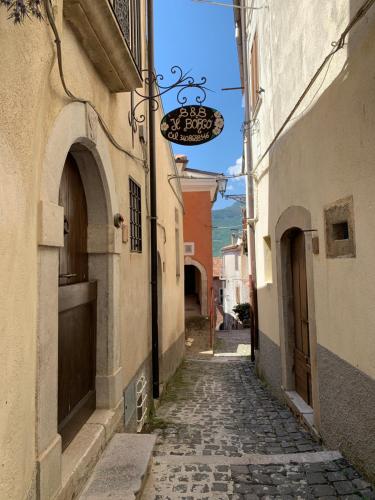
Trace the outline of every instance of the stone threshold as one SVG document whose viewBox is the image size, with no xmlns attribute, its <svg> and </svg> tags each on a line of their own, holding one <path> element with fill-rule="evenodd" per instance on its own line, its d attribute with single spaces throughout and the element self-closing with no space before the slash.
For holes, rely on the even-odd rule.
<svg viewBox="0 0 375 500">
<path fill-rule="evenodd" d="M 326 462 L 338 460 L 343 458 L 340 452 L 336 451 L 323 451 L 319 452 L 307 452 L 299 453 L 267 455 L 268 454 L 247 454 L 240 457 L 235 457 L 215 455 L 168 455 L 158 456 L 153 459 L 155 463 L 176 464 L 197 464 L 220 465 L 275 465 L 292 464 L 315 463 Z"/>
<path fill-rule="evenodd" d="M 132 500 L 140 498 L 147 480 L 152 459 L 152 453 L 157 436 L 150 434 L 133 434 L 119 433 L 114 436 L 97 464 L 91 477 L 79 500 L 103 500 L 107 499 L 116 500 Z"/>
<path fill-rule="evenodd" d="M 121 420 L 123 413 L 123 402 L 122 400 L 114 410 L 105 410 L 97 409 L 78 433 L 73 440 L 62 454 L 61 464 L 62 482 L 62 486 L 60 491 L 57 496 L 57 500 L 70 500 L 77 497 L 82 491 L 94 468 L 107 444 L 112 437 Z"/>
<path fill-rule="evenodd" d="M 301 422 L 312 434 L 318 441 L 321 441 L 322 439 L 317 429 L 314 424 L 314 411 L 312 407 L 308 405 L 298 393 L 294 391 L 288 391 L 284 390 L 284 394 L 286 399 L 287 404 L 291 410 Z"/>
</svg>

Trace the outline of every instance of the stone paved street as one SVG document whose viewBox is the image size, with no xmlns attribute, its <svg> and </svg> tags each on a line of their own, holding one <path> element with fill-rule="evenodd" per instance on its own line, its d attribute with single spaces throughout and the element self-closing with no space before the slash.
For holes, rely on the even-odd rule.
<svg viewBox="0 0 375 500">
<path fill-rule="evenodd" d="M 353 499 L 358 498 L 375 499 L 374 490 L 338 452 L 325 450 L 305 429 L 300 426 L 292 414 L 269 394 L 266 388 L 257 378 L 247 356 L 233 356 L 233 340 L 227 343 L 221 333 L 219 354 L 206 360 L 190 358 L 186 360 L 174 378 L 162 400 L 153 424 L 157 439 L 151 473 L 142 498 L 146 500 L 157 499 L 217 499 L 248 500 L 260 498 L 290 499 L 331 498 Z M 231 345 L 230 352 L 225 356 L 225 345 Z M 244 353 L 244 344 L 239 335 L 238 340 Z"/>
</svg>

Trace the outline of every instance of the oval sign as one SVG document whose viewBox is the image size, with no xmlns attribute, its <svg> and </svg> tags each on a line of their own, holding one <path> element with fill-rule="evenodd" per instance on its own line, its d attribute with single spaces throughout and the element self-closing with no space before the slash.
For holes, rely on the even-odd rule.
<svg viewBox="0 0 375 500">
<path fill-rule="evenodd" d="M 207 142 L 219 136 L 224 127 L 224 118 L 220 112 L 212 108 L 199 105 L 188 105 L 176 109 L 170 112 L 163 117 L 160 127 L 162 135 L 169 141 L 180 145 L 191 146 L 202 144 Z"/>
</svg>

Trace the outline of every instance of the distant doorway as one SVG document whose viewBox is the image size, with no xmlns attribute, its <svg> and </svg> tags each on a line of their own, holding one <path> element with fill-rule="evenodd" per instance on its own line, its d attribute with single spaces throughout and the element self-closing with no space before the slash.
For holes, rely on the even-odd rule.
<svg viewBox="0 0 375 500">
<path fill-rule="evenodd" d="M 202 314 L 201 306 L 202 302 L 202 291 L 201 274 L 199 270 L 193 265 L 185 265 L 184 269 L 185 271 L 185 310 L 186 316 L 193 316 Z"/>
<path fill-rule="evenodd" d="M 292 280 L 293 302 L 294 324 L 294 358 L 295 388 L 296 392 L 312 407 L 311 370 L 309 324 L 306 267 L 305 242 L 305 234 L 300 230 L 295 230 L 291 235 L 291 268 Z"/>
</svg>

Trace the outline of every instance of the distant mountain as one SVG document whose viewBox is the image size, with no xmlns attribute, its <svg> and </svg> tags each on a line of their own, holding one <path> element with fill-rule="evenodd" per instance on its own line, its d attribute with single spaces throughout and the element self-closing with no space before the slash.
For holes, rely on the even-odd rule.
<svg viewBox="0 0 375 500">
<path fill-rule="evenodd" d="M 231 243 L 231 234 L 234 232 L 239 233 L 243 230 L 241 229 L 242 219 L 242 205 L 236 202 L 232 205 L 223 209 L 215 210 L 212 211 L 213 241 L 213 256 L 221 256 L 221 248 Z"/>
</svg>

